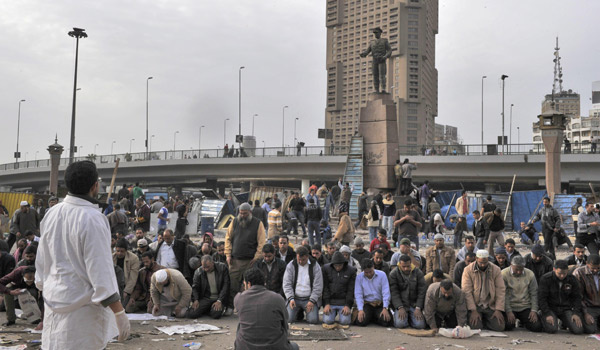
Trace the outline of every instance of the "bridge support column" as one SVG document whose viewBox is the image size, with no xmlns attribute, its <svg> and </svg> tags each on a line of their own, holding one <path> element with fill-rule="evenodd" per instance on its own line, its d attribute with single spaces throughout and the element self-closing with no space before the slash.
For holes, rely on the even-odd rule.
<svg viewBox="0 0 600 350">
<path fill-rule="evenodd" d="M 310 180 L 304 179 L 302 180 L 301 181 L 301 191 L 303 196 L 307 195 L 309 191 L 310 184 Z"/>
</svg>

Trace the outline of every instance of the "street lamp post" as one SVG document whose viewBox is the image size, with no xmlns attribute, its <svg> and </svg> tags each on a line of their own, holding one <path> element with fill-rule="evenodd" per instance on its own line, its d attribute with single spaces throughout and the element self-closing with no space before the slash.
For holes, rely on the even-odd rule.
<svg viewBox="0 0 600 350">
<path fill-rule="evenodd" d="M 135 142 L 135 139 L 133 138 L 131 139 L 130 140 L 130 148 L 129 152 L 131 156 L 132 150 L 132 144 L 134 140 Z"/>
<path fill-rule="evenodd" d="M 15 160 L 17 164 L 19 159 L 20 157 L 19 150 L 19 146 L 20 126 L 20 121 L 21 107 L 21 103 L 26 101 L 27 100 L 23 99 L 19 101 L 18 116 L 17 136 L 16 149 L 15 156 Z"/>
<path fill-rule="evenodd" d="M 510 106 L 510 110 L 509 127 L 509 148 L 512 148 L 512 116 L 513 108 L 514 104 L 511 104 Z"/>
<path fill-rule="evenodd" d="M 505 107 L 504 103 L 505 95 L 505 79 L 508 78 L 508 75 L 503 75 L 501 76 L 502 84 L 502 141 L 502 151 L 504 154 L 505 150 Z"/>
<path fill-rule="evenodd" d="M 111 155 L 113 155 L 113 147 L 116 142 L 117 141 L 112 141 L 111 146 Z"/>
<path fill-rule="evenodd" d="M 284 139 L 285 129 L 285 109 L 289 107 L 287 105 L 282 108 L 282 147 L 283 155 L 285 155 L 285 143 Z"/>
<path fill-rule="evenodd" d="M 252 136 L 254 136 L 254 129 L 255 117 L 259 115 L 258 114 L 254 114 L 252 120 Z"/>
<path fill-rule="evenodd" d="M 206 126 L 202 125 L 201 125 L 199 129 L 199 142 L 198 140 L 199 144 L 198 143 L 199 157 L 200 155 L 201 145 L 201 141 L 202 129 Z"/>
<path fill-rule="evenodd" d="M 241 74 L 243 69 L 245 68 L 244 66 L 240 66 L 239 69 L 239 117 L 238 115 L 239 118 L 238 123 L 239 121 L 238 135 L 242 135 L 241 128 L 241 124 L 242 98 L 242 74 Z M 241 145 L 241 142 L 238 144 Z"/>
<path fill-rule="evenodd" d="M 99 144 L 95 144 L 94 147 L 94 155 L 98 153 L 96 153 L 97 149 L 97 146 L 99 146 Z"/>
<path fill-rule="evenodd" d="M 152 148 L 152 141 L 155 136 L 156 135 L 151 135 L 150 140 L 149 147 L 149 151 L 151 154 Z M 150 159 L 151 158 L 149 154 L 147 159 Z"/>
<path fill-rule="evenodd" d="M 520 127 L 517 126 L 518 140 L 517 139 L 518 145 L 518 154 L 520 151 Z"/>
<path fill-rule="evenodd" d="M 176 149 L 176 136 L 179 132 L 180 131 L 175 131 L 174 136 L 173 151 L 177 150 Z"/>
<path fill-rule="evenodd" d="M 147 83 L 146 90 L 146 137 L 145 141 L 146 153 L 146 159 L 150 158 L 149 157 L 149 142 L 148 138 L 149 130 L 149 107 L 148 109 L 149 101 L 148 97 L 149 95 L 149 80 L 153 79 L 153 77 L 148 77 L 146 83 Z"/>
<path fill-rule="evenodd" d="M 226 124 L 229 119 L 230 121 L 230 118 L 226 118 L 224 121 L 224 139 L 223 146 L 225 146 L 226 142 Z"/>
<path fill-rule="evenodd" d="M 294 141 L 293 145 L 297 145 L 296 131 L 297 121 L 299 120 L 298 116 L 296 119 L 295 117 L 294 124 Z"/>
<path fill-rule="evenodd" d="M 73 28 L 73 31 L 68 32 L 68 35 L 76 38 L 76 49 L 75 64 L 74 77 L 73 98 L 72 107 L 71 130 L 70 144 L 69 159 L 69 164 L 73 164 L 75 149 L 75 131 L 76 109 L 76 102 L 77 82 L 78 60 L 78 51 L 79 39 L 88 37 L 87 33 L 85 33 L 85 29 L 77 28 Z"/>
<path fill-rule="evenodd" d="M 481 83 L 482 83 L 481 88 L 481 138 L 482 152 L 483 154 L 484 136 L 484 79 L 488 78 L 486 76 L 482 76 Z"/>
</svg>

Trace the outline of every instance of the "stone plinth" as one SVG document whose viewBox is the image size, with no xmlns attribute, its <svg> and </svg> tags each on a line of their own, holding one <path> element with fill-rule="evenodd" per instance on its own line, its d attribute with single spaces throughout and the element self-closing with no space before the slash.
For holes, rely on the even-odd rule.
<svg viewBox="0 0 600 350">
<path fill-rule="evenodd" d="M 563 142 L 566 117 L 554 110 L 549 110 L 538 116 L 539 120 L 539 124 L 545 149 L 546 164 L 545 165 L 545 177 L 546 187 L 548 194 L 552 199 L 555 194 L 561 193 L 561 147 Z"/>
<path fill-rule="evenodd" d="M 364 160 L 364 188 L 390 189 L 395 187 L 395 182 L 393 168 L 398 157 L 398 135 L 396 111 L 396 107 L 390 94 L 383 94 L 371 93 L 369 97 L 366 107 L 361 108 L 359 119 L 359 134 L 363 136 Z"/>
<path fill-rule="evenodd" d="M 64 150 L 64 147 L 57 143 L 57 138 L 55 138 L 55 143 L 51 145 L 47 149 L 50 155 L 50 162 L 51 164 L 49 192 L 55 195 L 58 193 L 58 174 L 60 162 L 60 157 Z"/>
</svg>

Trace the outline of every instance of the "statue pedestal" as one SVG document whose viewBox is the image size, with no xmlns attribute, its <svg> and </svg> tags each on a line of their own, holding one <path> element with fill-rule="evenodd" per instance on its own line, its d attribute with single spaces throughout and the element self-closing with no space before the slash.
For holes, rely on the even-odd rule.
<svg viewBox="0 0 600 350">
<path fill-rule="evenodd" d="M 386 93 L 370 93 L 366 107 L 361 108 L 359 119 L 359 134 L 363 136 L 364 159 L 364 188 L 392 189 L 396 187 L 393 168 L 399 156 L 398 151 L 398 132 L 397 125 L 396 106 L 391 95 Z"/>
</svg>

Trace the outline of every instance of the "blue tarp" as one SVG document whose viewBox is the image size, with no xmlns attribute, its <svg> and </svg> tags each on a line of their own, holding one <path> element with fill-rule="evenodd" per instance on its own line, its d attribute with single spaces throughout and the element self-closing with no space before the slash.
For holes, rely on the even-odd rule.
<svg viewBox="0 0 600 350">
<path fill-rule="evenodd" d="M 546 195 L 546 191 L 542 190 L 538 191 L 513 192 L 511 203 L 513 223 L 516 231 L 520 230 L 520 223 L 523 222 L 527 223 L 534 213 L 536 208 L 540 209 L 543 204 L 541 204 L 537 207 L 543 197 Z M 536 231 L 541 232 L 541 225 L 539 221 L 534 224 Z"/>
<path fill-rule="evenodd" d="M 455 190 L 457 191 L 452 191 L 438 192 L 435 198 L 438 203 L 439 203 L 440 207 L 451 205 L 453 205 L 457 198 L 461 197 L 462 190 Z M 455 194 L 454 203 L 450 203 L 450 202 Z M 443 214 L 445 214 L 445 211 L 442 211 Z"/>
<path fill-rule="evenodd" d="M 455 223 L 451 223 L 450 221 L 450 217 L 457 214 L 457 212 L 455 206 L 450 207 L 450 211 L 449 211 L 447 217 L 446 214 L 447 210 L 448 212 L 448 207 L 447 205 L 441 208 L 442 214 L 444 216 L 446 216 L 445 222 L 445 226 L 449 229 L 453 229 L 456 225 Z M 474 221 L 473 215 L 469 214 L 467 217 L 467 226 L 469 231 L 471 231 Z"/>
</svg>

